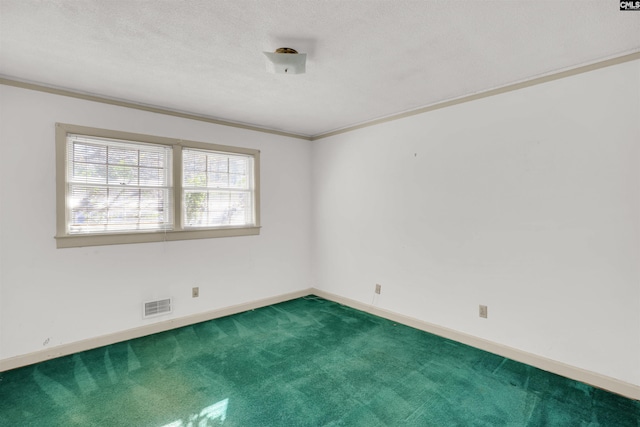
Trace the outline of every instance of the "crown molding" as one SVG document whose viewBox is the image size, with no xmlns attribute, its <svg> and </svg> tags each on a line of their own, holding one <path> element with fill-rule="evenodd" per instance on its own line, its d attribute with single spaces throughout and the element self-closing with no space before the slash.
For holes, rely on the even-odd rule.
<svg viewBox="0 0 640 427">
<path fill-rule="evenodd" d="M 551 73 L 458 98 L 447 100 L 407 111 L 367 121 L 354 125 L 315 135 L 306 135 L 276 130 L 253 125 L 224 120 L 218 118 L 175 110 L 167 108 L 118 99 L 25 81 L 14 78 L 0 76 L 0 84 L 96 102 L 129 108 L 225 126 L 310 141 L 315 141 L 369 127 L 457 105 L 541 84 L 640 59 L 640 51 L 635 51 L 631 53 L 564 70 Z"/>
<path fill-rule="evenodd" d="M 182 118 L 253 131 L 311 141 L 310 136 L 271 129 L 253 125 L 224 120 L 209 116 L 179 111 L 157 106 L 150 105 L 92 94 L 25 81 L 13 78 L 5 77 L 0 76 L 0 84 L 10 86 L 53 94 L 101 103 L 139 110 Z"/>
<path fill-rule="evenodd" d="M 364 122 L 359 124 L 312 136 L 310 140 L 315 141 L 337 135 L 347 133 L 352 131 L 417 115 L 440 109 L 497 95 L 541 84 L 600 69 L 640 59 L 640 50 L 623 56 L 619 56 L 577 67 L 551 73 L 499 87 L 454 99 L 443 101 L 430 105 Z"/>
</svg>

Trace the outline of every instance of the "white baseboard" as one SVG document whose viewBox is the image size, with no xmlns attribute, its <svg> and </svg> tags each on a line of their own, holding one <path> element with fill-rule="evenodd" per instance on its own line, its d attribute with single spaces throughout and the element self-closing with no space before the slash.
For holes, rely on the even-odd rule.
<svg viewBox="0 0 640 427">
<path fill-rule="evenodd" d="M 262 299 L 183 317 L 175 318 L 97 337 L 87 339 L 5 359 L 0 360 L 0 372 L 45 361 L 51 359 L 108 345 L 153 334 L 218 318 L 302 297 L 313 293 L 311 288 Z"/>
<path fill-rule="evenodd" d="M 378 316 L 486 351 L 539 368 L 546 371 L 601 388 L 632 399 L 640 400 L 640 387 L 617 379 L 579 368 L 460 332 L 410 317 L 314 288 L 302 290 L 188 316 L 172 319 L 102 336 L 79 341 L 27 354 L 0 360 L 0 372 L 95 348 L 202 322 L 302 297 L 311 294 Z"/>
<path fill-rule="evenodd" d="M 594 386 L 636 400 L 640 400 L 640 387 L 617 379 L 573 366 L 514 348 L 499 344 L 457 331 L 406 316 L 371 305 L 313 288 L 312 293 L 320 297 L 390 320 L 480 349 L 497 355 L 533 366 L 543 370 Z"/>
</svg>

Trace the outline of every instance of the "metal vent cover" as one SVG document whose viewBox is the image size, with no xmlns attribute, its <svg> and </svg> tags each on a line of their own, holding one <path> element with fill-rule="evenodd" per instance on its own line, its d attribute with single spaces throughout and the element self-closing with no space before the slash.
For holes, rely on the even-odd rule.
<svg viewBox="0 0 640 427">
<path fill-rule="evenodd" d="M 172 298 L 163 299 L 152 301 L 148 301 L 143 303 L 143 318 L 148 318 L 162 315 L 167 314 L 172 312 Z"/>
</svg>

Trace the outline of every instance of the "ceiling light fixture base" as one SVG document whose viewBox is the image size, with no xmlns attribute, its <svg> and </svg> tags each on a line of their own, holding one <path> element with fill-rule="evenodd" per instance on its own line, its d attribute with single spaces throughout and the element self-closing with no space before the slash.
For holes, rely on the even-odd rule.
<svg viewBox="0 0 640 427">
<path fill-rule="evenodd" d="M 274 52 L 263 52 L 267 59 L 267 71 L 272 73 L 281 74 L 302 74 L 306 72 L 306 53 L 298 53 L 295 49 L 284 47 L 283 48 L 279 48 Z"/>
</svg>

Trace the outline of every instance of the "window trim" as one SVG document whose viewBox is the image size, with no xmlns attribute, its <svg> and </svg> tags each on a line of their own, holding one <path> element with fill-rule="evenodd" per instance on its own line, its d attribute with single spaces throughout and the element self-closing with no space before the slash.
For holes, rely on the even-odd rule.
<svg viewBox="0 0 640 427">
<path fill-rule="evenodd" d="M 57 248 L 63 248 L 138 243 L 171 241 L 239 236 L 260 235 L 260 150 L 148 135 L 81 126 L 56 122 L 56 242 Z M 66 142 L 68 134 L 75 134 L 136 142 L 140 142 L 171 146 L 173 151 L 173 174 L 174 202 L 173 207 L 174 229 L 169 231 L 153 231 L 98 234 L 68 234 L 66 227 L 67 216 L 66 199 Z M 249 155 L 253 157 L 254 199 L 255 225 L 247 226 L 233 226 L 197 229 L 184 229 L 182 214 L 182 147 Z"/>
</svg>

